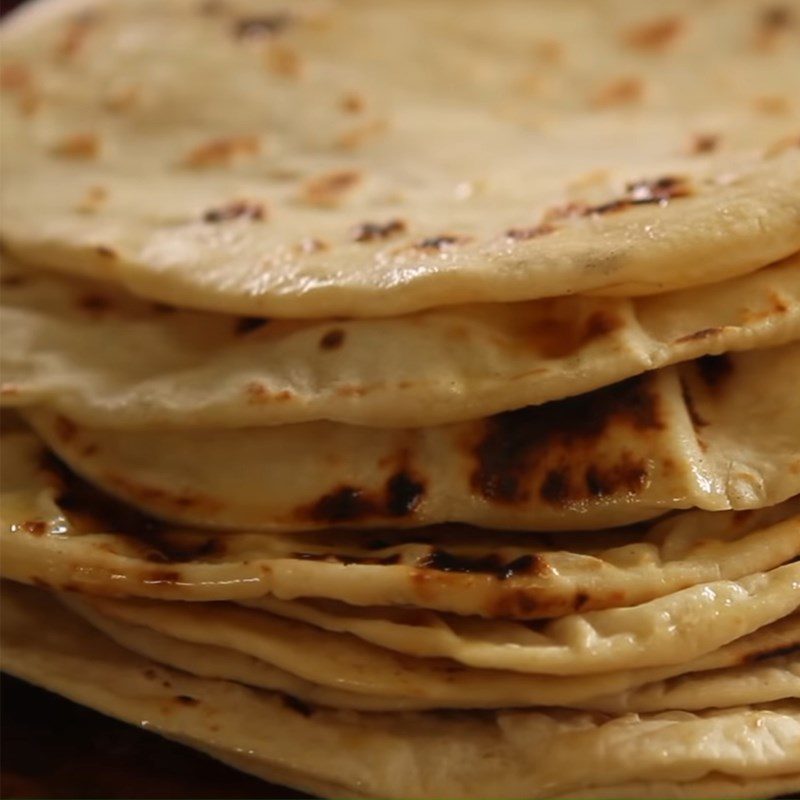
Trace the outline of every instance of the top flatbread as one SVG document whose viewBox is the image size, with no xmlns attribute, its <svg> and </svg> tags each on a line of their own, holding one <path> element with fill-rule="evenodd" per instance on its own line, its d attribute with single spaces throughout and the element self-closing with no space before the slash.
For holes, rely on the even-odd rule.
<svg viewBox="0 0 800 800">
<path fill-rule="evenodd" d="M 800 338 L 800 252 L 776 265 L 718 284 L 633 299 L 581 296 L 441 308 L 395 318 L 301 321 L 254 318 L 176 310 L 139 299 L 104 282 L 81 280 L 8 262 L 1 267 L 2 309 L 0 316 L 0 404 L 18 406 L 46 404 L 81 423 L 94 427 L 127 428 L 242 427 L 325 420 L 382 427 L 418 427 L 469 419 L 583 393 L 663 365 L 725 351 L 759 349 Z"/>
<path fill-rule="evenodd" d="M 150 298 L 204 309 L 288 317 L 381 316 L 446 304 L 526 299 L 570 293 L 645 294 L 730 278 L 784 257 L 800 248 L 800 189 L 798 44 L 792 15 L 774 15 L 770 5 L 740 0 L 701 5 L 675 0 L 651 8 L 630 2 L 454 2 L 352 2 L 244 0 L 208 4 L 195 0 L 49 0 L 13 17 L 3 32 L 3 236 L 11 252 L 32 263 L 115 280 Z"/>
</svg>

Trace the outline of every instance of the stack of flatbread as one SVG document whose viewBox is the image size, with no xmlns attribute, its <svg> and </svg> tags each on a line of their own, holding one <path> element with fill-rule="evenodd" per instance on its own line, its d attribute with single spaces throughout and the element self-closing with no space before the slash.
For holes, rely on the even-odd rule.
<svg viewBox="0 0 800 800">
<path fill-rule="evenodd" d="M 757 798 L 800 788 L 800 4 L 727 0 L 645 3 L 628 0 L 38 0 L 10 18 L 3 30 L 2 500 L 3 664 L 9 672 L 99 710 L 197 748 L 239 768 L 322 796 L 380 798 Z"/>
</svg>

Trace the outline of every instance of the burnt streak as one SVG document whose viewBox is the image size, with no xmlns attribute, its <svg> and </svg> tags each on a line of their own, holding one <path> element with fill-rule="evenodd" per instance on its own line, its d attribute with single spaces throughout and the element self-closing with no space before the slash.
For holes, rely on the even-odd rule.
<svg viewBox="0 0 800 800">
<path fill-rule="evenodd" d="M 486 574 L 492 575 L 502 581 L 521 575 L 535 574 L 541 567 L 541 561 L 535 554 L 524 555 L 506 563 L 496 554 L 479 557 L 460 556 L 440 549 L 434 549 L 418 560 L 417 567 L 447 572 Z"/>
<path fill-rule="evenodd" d="M 695 364 L 701 378 L 708 388 L 713 391 L 719 390 L 724 383 L 728 380 L 734 370 L 733 362 L 729 354 L 725 353 L 720 355 L 710 355 L 701 357 L 696 360 Z"/>
<path fill-rule="evenodd" d="M 270 320 L 269 318 L 259 317 L 241 317 L 236 320 L 234 331 L 236 335 L 242 336 L 259 329 L 269 324 Z"/>
<path fill-rule="evenodd" d="M 153 563 L 170 563 L 185 562 L 219 553 L 223 545 L 215 537 L 205 537 L 200 541 L 192 540 L 179 543 L 169 537 L 170 528 L 168 523 L 140 511 L 134 507 L 102 491 L 79 476 L 50 451 L 43 451 L 40 462 L 41 466 L 55 481 L 57 488 L 56 502 L 77 529 L 90 532 L 115 533 L 128 538 L 133 542 L 143 546 L 142 558 Z M 161 571 L 150 576 L 157 582 L 174 582 L 181 577 L 177 572 Z"/>
<path fill-rule="evenodd" d="M 496 415 L 487 419 L 483 438 L 473 450 L 477 465 L 471 476 L 471 487 L 492 502 L 517 503 L 529 499 L 530 477 L 549 454 L 560 451 L 568 455 L 583 448 L 588 450 L 599 441 L 609 426 L 622 424 L 638 432 L 663 429 L 655 396 L 650 390 L 648 376 L 637 376 L 621 383 L 579 396 Z M 574 468 L 568 459 L 546 471 L 538 493 L 547 502 L 559 506 L 573 499 L 606 494 L 640 485 L 644 478 L 642 465 L 637 464 L 629 457 L 618 464 L 601 470 L 595 465 L 584 465 L 579 487 L 572 481 Z M 589 475 L 584 471 L 592 466 L 595 470 Z"/>
<path fill-rule="evenodd" d="M 397 518 L 411 515 L 416 509 L 425 494 L 425 484 L 415 479 L 408 471 L 401 470 L 390 477 L 386 482 L 383 493 L 377 496 L 355 486 L 345 485 L 322 497 L 309 508 L 299 508 L 299 516 L 308 517 L 315 522 L 331 524 L 357 521 L 375 517 L 383 517 L 387 516 Z"/>
<path fill-rule="evenodd" d="M 391 517 L 402 517 L 411 514 L 416 508 L 424 495 L 425 488 L 423 483 L 415 480 L 408 473 L 401 471 L 392 476 L 386 484 L 386 510 Z"/>
<path fill-rule="evenodd" d="M 297 559 L 339 564 L 347 566 L 352 565 L 372 565 L 389 566 L 398 564 L 402 561 L 400 554 L 392 554 L 384 557 L 366 556 L 352 556 L 336 553 L 317 553 L 295 552 L 290 555 Z"/>
</svg>

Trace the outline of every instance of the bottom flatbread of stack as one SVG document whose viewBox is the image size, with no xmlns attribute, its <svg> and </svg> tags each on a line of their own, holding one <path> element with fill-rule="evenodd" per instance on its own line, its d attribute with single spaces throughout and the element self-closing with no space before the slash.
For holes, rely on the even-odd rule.
<svg viewBox="0 0 800 800">
<path fill-rule="evenodd" d="M 800 719 L 796 667 L 782 698 L 707 710 L 609 714 L 603 712 L 559 709 L 374 713 L 326 709 L 229 680 L 201 678 L 140 656 L 120 646 L 62 608 L 41 590 L 13 586 L 4 590 L 3 617 L 6 668 L 18 675 L 101 711 L 200 747 L 239 767 L 269 778 L 335 797 L 580 797 L 766 797 L 796 788 L 800 774 Z M 769 667 L 755 680 L 767 690 L 772 681 Z M 776 658 L 776 676 L 792 669 Z M 701 678 L 696 689 L 701 693 L 706 685 Z"/>
</svg>

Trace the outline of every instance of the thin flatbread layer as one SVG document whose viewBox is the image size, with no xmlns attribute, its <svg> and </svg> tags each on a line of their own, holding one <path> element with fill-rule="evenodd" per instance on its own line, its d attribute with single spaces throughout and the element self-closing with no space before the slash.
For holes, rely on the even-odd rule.
<svg viewBox="0 0 800 800">
<path fill-rule="evenodd" d="M 742 0 L 702 6 L 688 0 L 671 0 L 652 14 L 634 2 L 493 1 L 490 15 L 482 2 L 293 2 L 238 0 L 209 8 L 193 0 L 49 0 L 16 15 L 4 27 L 2 234 L 11 252 L 30 263 L 114 280 L 151 299 L 210 310 L 285 317 L 384 316 L 447 304 L 531 299 L 570 293 L 647 294 L 730 278 L 764 266 L 800 249 L 800 153 L 796 152 L 800 87 L 791 17 L 775 22 L 769 5 Z"/>
<path fill-rule="evenodd" d="M 637 522 L 676 509 L 696 507 L 712 511 L 764 508 L 800 493 L 800 403 L 795 402 L 800 379 L 800 342 L 776 348 L 715 356 L 650 372 L 587 394 L 469 422 L 412 429 L 377 429 L 323 422 L 261 428 L 176 430 L 117 430 L 86 427 L 45 408 L 23 412 L 48 445 L 74 469 L 105 490 L 150 513 L 183 524 L 232 528 L 310 530 L 349 527 L 410 527 L 457 521 L 483 527 L 531 530 L 598 529 Z"/>
<path fill-rule="evenodd" d="M 258 610 L 339 633 L 347 633 L 380 646 L 416 657 L 445 657 L 471 667 L 557 675 L 577 675 L 676 664 L 702 656 L 796 611 L 800 604 L 800 563 L 791 563 L 765 573 L 755 573 L 734 581 L 717 581 L 697 585 L 637 606 L 579 613 L 535 624 L 509 620 L 490 620 L 433 613 L 414 615 L 403 609 L 363 609 L 325 601 L 281 601 L 266 597 L 245 602 L 255 610 L 238 611 L 224 606 L 214 612 L 206 605 L 95 598 L 92 602 L 109 614 L 127 623 L 144 625 L 177 638 L 213 645 L 223 642 L 235 648 L 236 637 L 243 637 L 250 647 L 259 647 L 262 640 L 280 641 L 269 633 L 261 638 L 259 627 L 277 624 L 267 616 L 261 623 Z M 239 621 L 232 636 L 230 619 Z"/>
<path fill-rule="evenodd" d="M 357 320 L 288 321 L 184 311 L 141 300 L 109 283 L 67 277 L 6 262 L 2 272 L 1 361 L 3 379 L 0 402 L 11 407 L 45 404 L 80 423 L 96 427 L 240 427 L 326 420 L 383 427 L 427 426 L 470 419 L 580 394 L 648 370 L 722 351 L 760 349 L 800 338 L 800 256 L 795 255 L 780 264 L 721 283 L 636 299 L 575 297 L 442 308 L 396 318 Z"/>
<path fill-rule="evenodd" d="M 338 531 L 333 538 L 309 534 L 173 528 L 113 500 L 53 463 L 42 444 L 27 431 L 3 434 L 2 493 L 0 497 L 2 573 L 16 580 L 104 596 L 200 601 L 256 598 L 268 594 L 287 600 L 305 597 L 327 598 L 361 606 L 411 606 L 485 617 L 539 618 L 617 606 L 631 606 L 695 584 L 769 570 L 800 556 L 800 497 L 754 512 L 684 512 L 635 528 L 558 534 L 484 532 L 452 525 L 405 531 Z"/>
<path fill-rule="evenodd" d="M 258 688 L 280 691 L 307 703 L 366 711 L 392 711 L 440 708 L 485 708 L 557 706 L 599 710 L 609 712 L 685 710 L 732 706 L 800 696 L 800 619 L 796 613 L 758 630 L 700 658 L 678 664 L 580 676 L 555 676 L 469 668 L 447 659 L 410 658 L 345 635 L 328 632 L 297 621 L 287 622 L 265 612 L 255 612 L 218 604 L 188 608 L 172 603 L 162 618 L 155 603 L 123 608 L 116 604 L 69 594 L 62 598 L 69 608 L 122 646 L 151 659 L 201 677 L 231 680 Z M 197 631 L 207 623 L 214 636 Z"/>
<path fill-rule="evenodd" d="M 792 701 L 708 712 L 613 716 L 569 711 L 370 714 L 369 725 L 361 714 L 311 708 L 302 712 L 276 695 L 225 682 L 201 679 L 160 667 L 121 648 L 35 590 L 13 587 L 5 592 L 2 629 L 4 666 L 14 674 L 121 719 L 142 724 L 168 736 L 191 739 L 216 749 L 245 751 L 252 758 L 374 797 L 473 797 L 544 798 L 590 788 L 645 781 L 690 782 L 720 774 L 741 781 L 794 776 L 800 771 L 800 703 Z"/>
</svg>

